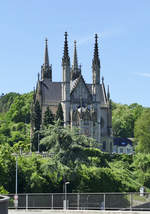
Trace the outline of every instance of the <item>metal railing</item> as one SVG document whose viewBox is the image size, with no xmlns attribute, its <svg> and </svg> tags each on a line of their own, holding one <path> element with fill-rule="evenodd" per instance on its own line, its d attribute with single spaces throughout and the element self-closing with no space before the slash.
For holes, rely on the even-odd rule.
<svg viewBox="0 0 150 214">
<path fill-rule="evenodd" d="M 9 204 L 9 209 L 13 208 L 26 209 L 61 209 L 84 210 L 150 210 L 150 193 L 142 193 L 144 194 L 136 193 L 67 193 L 66 197 L 64 193 L 30 193 L 28 194 L 18 194 L 17 198 L 15 195 L 11 194 L 8 196 L 10 197 Z"/>
</svg>

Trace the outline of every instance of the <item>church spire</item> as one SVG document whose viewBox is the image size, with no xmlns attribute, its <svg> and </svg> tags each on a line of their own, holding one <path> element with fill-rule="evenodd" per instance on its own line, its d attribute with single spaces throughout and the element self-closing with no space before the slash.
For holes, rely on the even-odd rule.
<svg viewBox="0 0 150 214">
<path fill-rule="evenodd" d="M 65 126 L 69 124 L 70 118 L 70 72 L 71 74 L 70 69 L 70 60 L 68 50 L 67 31 L 66 33 L 65 31 L 64 51 L 62 59 L 62 67 L 63 71 L 62 73 L 63 77 L 62 86 L 62 106 L 64 114 L 64 124 Z"/>
<path fill-rule="evenodd" d="M 100 83 L 100 62 L 98 48 L 98 37 L 96 33 L 95 35 L 95 41 L 94 50 L 94 54 L 92 62 L 92 67 L 93 81 L 93 85 L 101 84 Z"/>
<path fill-rule="evenodd" d="M 93 66 L 96 65 L 100 68 L 100 61 L 99 57 L 98 44 L 98 36 L 99 35 L 95 34 L 95 40 L 94 53 L 93 62 Z"/>
<path fill-rule="evenodd" d="M 49 66 L 49 62 L 48 49 L 48 39 L 46 37 L 45 42 L 45 50 L 44 63 L 45 66 Z"/>
<path fill-rule="evenodd" d="M 76 44 L 76 39 L 74 42 L 74 55 L 72 68 L 71 75 L 71 79 L 74 80 L 80 76 L 81 72 L 81 67 L 78 67 L 77 51 Z"/>
<path fill-rule="evenodd" d="M 64 47 L 64 52 L 62 60 L 62 64 L 63 66 L 66 65 L 70 65 L 70 60 L 68 52 L 68 46 L 67 35 L 68 37 L 67 32 L 65 32 L 65 36 Z"/>
<path fill-rule="evenodd" d="M 48 48 L 48 40 L 46 37 L 45 42 L 45 50 L 44 59 L 44 63 L 41 67 L 41 77 L 43 81 L 45 78 L 47 79 L 51 79 L 49 80 L 52 81 L 52 66 L 50 65 L 49 64 Z"/>
<path fill-rule="evenodd" d="M 74 70 L 78 70 L 78 65 L 77 54 L 76 43 L 76 39 L 74 42 L 74 55 L 73 64 L 73 68 Z"/>
</svg>

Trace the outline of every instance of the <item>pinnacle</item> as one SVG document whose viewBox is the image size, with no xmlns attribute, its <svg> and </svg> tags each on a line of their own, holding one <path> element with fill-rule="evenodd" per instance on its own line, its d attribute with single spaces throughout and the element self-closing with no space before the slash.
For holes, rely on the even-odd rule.
<svg viewBox="0 0 150 214">
<path fill-rule="evenodd" d="M 48 40 L 49 39 L 45 38 L 45 55 L 44 62 L 45 66 L 49 66 L 49 62 L 48 49 Z"/>
<path fill-rule="evenodd" d="M 99 35 L 95 34 L 95 40 L 94 53 L 93 63 L 95 64 L 99 64 L 97 65 L 100 66 L 100 63 L 98 49 L 98 36 Z"/>
<path fill-rule="evenodd" d="M 67 32 L 65 32 L 65 36 L 64 47 L 64 52 L 63 59 L 63 63 L 70 63 L 70 60 L 68 52 L 68 45 L 67 36 L 68 36 Z"/>
<path fill-rule="evenodd" d="M 110 95 L 109 86 L 108 84 L 107 95 L 108 101 L 110 99 Z"/>
<path fill-rule="evenodd" d="M 74 54 L 73 67 L 75 70 L 78 70 L 78 65 L 77 54 L 76 43 L 76 39 L 74 42 Z"/>
</svg>

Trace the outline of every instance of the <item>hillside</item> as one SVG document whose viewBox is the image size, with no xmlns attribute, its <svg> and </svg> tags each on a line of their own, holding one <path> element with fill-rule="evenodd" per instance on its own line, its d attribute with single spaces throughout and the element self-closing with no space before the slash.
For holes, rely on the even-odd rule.
<svg viewBox="0 0 150 214">
<path fill-rule="evenodd" d="M 110 155 L 95 148 L 96 141 L 79 134 L 79 130 L 77 129 L 70 130 L 69 128 L 64 128 L 59 120 L 54 120 L 53 124 L 42 126 L 40 133 L 40 148 L 41 148 L 48 152 L 49 156 L 44 158 L 41 156 L 34 153 L 29 156 L 18 156 L 18 190 L 20 193 L 27 192 L 63 192 L 63 184 L 66 180 L 70 180 L 69 192 L 112 192 L 139 191 L 140 186 L 145 186 L 149 192 L 150 184 L 150 155 L 143 153 L 138 153 L 133 156 L 123 155 Z M 11 154 L 15 152 L 19 153 L 21 147 L 23 153 L 30 152 L 30 108 L 32 100 L 32 92 L 23 95 L 12 93 L 7 94 L 0 97 L 0 181 L 0 193 L 8 192 L 13 193 L 15 190 L 15 157 Z M 149 109 L 145 109 L 141 106 L 137 104 L 133 104 L 129 106 L 120 104 L 112 103 L 113 117 L 113 130 L 116 136 L 133 137 L 137 130 L 141 119 Z"/>
</svg>

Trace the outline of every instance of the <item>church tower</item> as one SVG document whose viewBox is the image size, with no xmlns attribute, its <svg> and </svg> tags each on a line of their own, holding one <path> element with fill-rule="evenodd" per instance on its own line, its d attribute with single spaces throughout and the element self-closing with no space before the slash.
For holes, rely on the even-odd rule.
<svg viewBox="0 0 150 214">
<path fill-rule="evenodd" d="M 92 91 L 94 98 L 95 96 L 95 101 L 100 101 L 99 98 L 99 93 L 100 77 L 100 62 L 98 50 L 98 37 L 96 33 L 95 38 L 94 56 L 92 62 L 92 78 L 93 76 L 92 80 L 93 78 Z"/>
<path fill-rule="evenodd" d="M 46 37 L 45 42 L 45 52 L 44 59 L 44 63 L 41 67 L 41 80 L 48 79 L 51 81 L 52 81 L 52 66 L 50 65 L 49 64 L 48 48 L 48 41 Z"/>
<path fill-rule="evenodd" d="M 67 36 L 67 32 L 65 32 L 64 50 L 64 52 L 62 60 L 63 75 L 62 90 L 62 106 L 64 114 L 64 124 L 65 126 L 69 124 L 70 105 L 70 72 L 71 74 L 70 69 L 70 59 L 68 51 L 68 45 Z"/>
<path fill-rule="evenodd" d="M 101 138 L 101 114 L 100 107 L 101 109 L 100 102 L 101 102 L 100 97 L 100 62 L 98 50 L 98 37 L 96 33 L 95 38 L 94 54 L 92 62 L 92 74 L 93 78 L 92 89 L 93 101 L 94 111 L 96 112 L 96 116 L 97 120 L 95 126 L 97 127 L 95 127 L 97 135 L 96 137 L 99 142 Z"/>
</svg>

